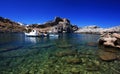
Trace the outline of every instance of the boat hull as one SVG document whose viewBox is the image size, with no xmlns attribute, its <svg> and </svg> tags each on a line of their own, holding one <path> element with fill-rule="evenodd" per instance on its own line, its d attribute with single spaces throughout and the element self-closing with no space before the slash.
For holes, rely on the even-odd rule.
<svg viewBox="0 0 120 74">
<path fill-rule="evenodd" d="M 31 37 L 38 37 L 42 35 L 37 34 L 33 34 L 25 33 L 26 36 Z"/>
</svg>

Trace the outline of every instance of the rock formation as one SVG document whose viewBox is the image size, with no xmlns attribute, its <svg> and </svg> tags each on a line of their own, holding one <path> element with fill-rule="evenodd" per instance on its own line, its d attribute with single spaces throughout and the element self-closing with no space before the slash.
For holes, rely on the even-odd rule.
<svg viewBox="0 0 120 74">
<path fill-rule="evenodd" d="M 27 27 L 32 28 L 30 27 L 34 28 L 38 28 L 42 30 L 43 31 L 51 32 L 54 33 L 52 32 L 57 33 L 64 33 L 62 32 L 70 33 L 75 31 L 79 28 L 75 25 L 76 26 L 72 25 L 71 24 L 69 20 L 65 18 L 55 17 L 56 18 L 52 21 L 50 21 L 40 25 L 36 24 L 33 24 Z"/>
<path fill-rule="evenodd" d="M 99 44 L 102 45 L 109 47 L 111 47 L 120 48 L 120 34 L 116 33 L 103 33 L 100 38 L 99 40 Z"/>
<path fill-rule="evenodd" d="M 87 27 L 80 28 L 76 31 L 74 32 L 77 33 L 82 33 L 95 34 L 108 33 L 108 32 L 113 33 L 120 33 L 120 26 L 118 26 L 110 28 L 101 28 L 95 25 L 91 25 L 93 26 L 85 26 Z"/>
<path fill-rule="evenodd" d="M 91 25 L 93 26 L 88 26 L 81 28 L 80 28 L 76 31 L 74 32 L 77 33 L 82 33 L 95 34 L 99 34 L 105 31 L 106 30 L 95 25 Z"/>
<path fill-rule="evenodd" d="M 113 61 L 119 58 L 116 57 L 119 55 L 116 55 L 116 53 L 111 52 L 103 50 L 99 50 L 99 51 L 98 55 L 101 60 L 106 61 Z"/>
<path fill-rule="evenodd" d="M 11 21 L 11 20 L 6 18 L 0 17 L 0 32 L 23 32 L 27 30 L 30 30 L 26 32 L 28 32 L 35 28 L 39 29 L 41 32 L 48 32 L 63 33 L 63 32 L 70 33 L 75 31 L 79 28 L 75 25 L 75 27 L 73 24 L 72 26 L 69 20 L 65 18 L 55 17 L 54 20 L 46 22 L 47 23 L 41 24 L 36 24 L 26 25 L 26 26 L 19 22 L 17 22 Z"/>
<path fill-rule="evenodd" d="M 114 27 L 113 27 L 105 29 L 106 32 L 116 33 L 120 33 L 120 26 L 116 26 Z"/>
</svg>

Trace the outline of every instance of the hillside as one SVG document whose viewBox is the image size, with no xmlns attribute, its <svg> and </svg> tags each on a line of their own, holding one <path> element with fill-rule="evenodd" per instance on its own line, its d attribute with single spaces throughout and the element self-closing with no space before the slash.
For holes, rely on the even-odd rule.
<svg viewBox="0 0 120 74">
<path fill-rule="evenodd" d="M 101 34 L 106 32 L 107 34 L 108 32 L 115 33 L 120 33 L 120 26 L 117 26 L 109 28 L 101 28 L 95 25 L 90 25 L 92 26 L 88 26 L 81 28 L 80 28 L 76 31 L 74 32 L 77 33 L 81 33 L 94 34 Z"/>
<path fill-rule="evenodd" d="M 29 33 L 32 29 L 36 28 L 42 32 L 57 32 L 58 34 L 58 32 L 62 33 L 63 32 L 68 32 L 66 33 L 70 32 L 68 33 L 76 31 L 78 28 L 78 27 L 71 24 L 69 20 L 65 18 L 55 17 L 54 20 L 46 22 L 47 23 L 41 24 L 31 24 L 27 26 L 25 25 L 21 25 L 21 23 L 19 22 L 15 22 L 11 20 L 6 18 L 0 17 L 0 32 L 23 32 L 27 30 L 30 30 L 28 31 Z"/>
<path fill-rule="evenodd" d="M 76 25 L 71 24 L 70 20 L 66 18 L 56 17 L 52 20 L 42 24 L 31 24 L 27 26 L 28 25 L 21 25 L 23 24 L 19 22 L 15 22 L 11 20 L 6 18 L 0 17 L 0 32 L 25 32 L 25 31 L 29 32 L 33 29 L 36 29 L 40 31 L 41 32 L 45 32 L 60 33 L 64 33 L 62 32 L 69 33 L 73 32 L 78 33 L 83 33 L 96 34 L 100 34 L 104 32 L 115 32 L 119 33 L 118 32 L 120 33 L 120 26 L 117 26 L 109 28 L 101 28 L 95 25 L 83 27 L 84 28 L 78 28 L 78 26 Z"/>
<path fill-rule="evenodd" d="M 6 18 L 0 17 L 0 32 L 21 32 L 25 31 L 25 27 L 16 22 L 12 21 L 11 20 Z"/>
</svg>

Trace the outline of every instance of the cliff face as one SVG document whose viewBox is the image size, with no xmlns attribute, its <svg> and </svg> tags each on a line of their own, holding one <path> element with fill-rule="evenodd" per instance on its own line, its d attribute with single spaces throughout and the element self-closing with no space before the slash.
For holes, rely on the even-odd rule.
<svg viewBox="0 0 120 74">
<path fill-rule="evenodd" d="M 49 32 L 60 33 L 67 32 L 65 33 L 70 33 L 75 31 L 79 28 L 78 27 L 71 24 L 69 20 L 65 18 L 55 17 L 54 20 L 47 22 L 43 24 L 37 25 L 39 24 L 33 24 L 28 26 L 28 28 L 38 28 L 45 31 Z"/>
<path fill-rule="evenodd" d="M 25 27 L 21 25 L 20 24 L 10 20 L 11 19 L 5 19 L 7 18 L 0 17 L 0 32 L 21 32 L 25 31 Z"/>
</svg>

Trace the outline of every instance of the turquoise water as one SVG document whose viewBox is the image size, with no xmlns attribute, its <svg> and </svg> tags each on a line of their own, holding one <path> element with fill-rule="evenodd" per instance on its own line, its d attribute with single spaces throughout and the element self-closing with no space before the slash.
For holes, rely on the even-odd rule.
<svg viewBox="0 0 120 74">
<path fill-rule="evenodd" d="M 27 37 L 23 35 L 25 34 L 19 33 L 9 33 L 5 34 L 1 33 L 0 36 L 0 74 L 119 74 L 120 69 L 119 66 L 120 65 L 119 61 L 120 59 L 109 61 L 104 61 L 100 58 L 101 56 L 100 53 L 107 53 L 103 51 L 106 50 L 112 50 L 110 51 L 106 51 L 108 52 L 113 52 L 118 55 L 119 55 L 119 50 L 114 50 L 110 48 L 106 48 L 98 46 L 97 42 L 99 38 L 99 35 L 85 34 L 60 34 L 60 36 L 58 38 L 54 37 L 47 37 L 43 38 L 35 37 Z M 105 57 L 106 59 L 106 56 L 102 56 L 102 57 Z"/>
</svg>

